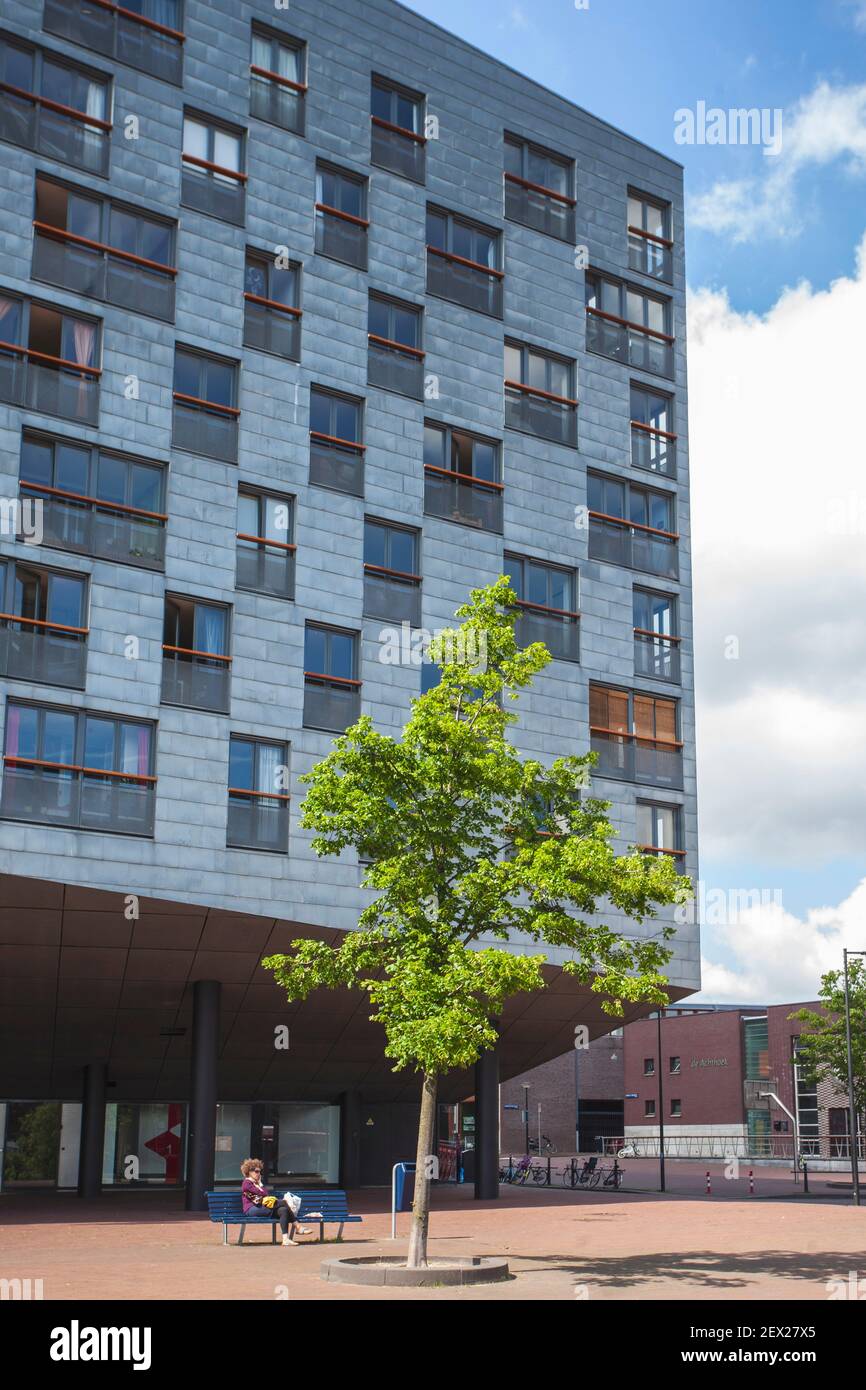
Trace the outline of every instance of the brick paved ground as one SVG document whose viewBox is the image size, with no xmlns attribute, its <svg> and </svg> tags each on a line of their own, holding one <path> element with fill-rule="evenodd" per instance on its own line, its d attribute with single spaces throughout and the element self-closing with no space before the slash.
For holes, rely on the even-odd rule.
<svg viewBox="0 0 866 1390">
<path fill-rule="evenodd" d="M 326 1285 L 318 1276 L 325 1255 L 392 1253 L 387 1191 L 376 1189 L 350 1194 L 350 1209 L 365 1216 L 340 1247 L 307 1242 L 296 1248 L 270 1247 L 268 1231 L 249 1232 L 245 1247 L 222 1247 L 222 1230 L 204 1218 L 186 1215 L 176 1194 L 133 1193 L 87 1202 L 65 1195 L 8 1194 L 0 1198 L 0 1278 L 42 1278 L 45 1299 L 272 1299 L 286 1293 L 290 1299 L 421 1299 L 574 1300 L 580 1293 L 592 1300 L 668 1299 L 827 1299 L 826 1281 L 856 1272 L 866 1280 L 866 1210 L 820 1201 L 665 1198 L 643 1194 L 580 1193 L 504 1188 L 500 1202 L 475 1203 L 469 1189 L 437 1190 L 431 1225 L 431 1254 L 506 1254 L 515 1277 L 509 1284 L 469 1290 L 381 1291 Z M 405 1236 L 409 1217 L 402 1214 L 398 1230 Z"/>
</svg>

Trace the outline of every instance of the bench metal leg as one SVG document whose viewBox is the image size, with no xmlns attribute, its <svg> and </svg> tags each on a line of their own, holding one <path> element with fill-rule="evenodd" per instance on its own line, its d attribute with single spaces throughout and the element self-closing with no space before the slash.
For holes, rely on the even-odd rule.
<svg viewBox="0 0 866 1390">
<path fill-rule="evenodd" d="M 245 1224 L 241 1224 L 239 1228 L 239 1238 L 237 1244 L 242 1245 L 244 1240 L 245 1232 Z"/>
<path fill-rule="evenodd" d="M 277 1223 L 273 1222 L 271 1227 L 272 1235 L 272 1245 L 276 1245 L 276 1235 Z"/>
<path fill-rule="evenodd" d="M 342 1240 L 343 1231 L 344 1227 L 344 1223 L 340 1223 L 337 1236 L 338 1241 Z"/>
<path fill-rule="evenodd" d="M 224 1222 L 224 1233 L 223 1244 L 228 1246 L 228 1224 Z"/>
<path fill-rule="evenodd" d="M 324 1238 L 324 1222 L 319 1222 L 320 1229 L 319 1242 L 323 1244 Z"/>
</svg>

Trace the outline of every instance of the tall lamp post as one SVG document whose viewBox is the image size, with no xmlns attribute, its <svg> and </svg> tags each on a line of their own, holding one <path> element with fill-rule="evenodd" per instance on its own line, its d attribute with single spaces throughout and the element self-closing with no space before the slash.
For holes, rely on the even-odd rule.
<svg viewBox="0 0 866 1390">
<path fill-rule="evenodd" d="M 858 1118 L 855 1105 L 853 1057 L 852 1048 L 850 995 L 848 961 L 849 956 L 857 956 L 866 957 L 866 950 L 851 950 L 843 948 L 844 974 L 845 1012 L 849 1113 L 853 1198 L 854 1206 L 860 1206 L 859 1151 Z"/>
<path fill-rule="evenodd" d="M 528 1083 L 523 1083 L 524 1101 L 524 1109 L 523 1114 L 525 1130 L 525 1147 L 524 1151 L 527 1156 L 530 1152 L 530 1143 L 528 1098 L 528 1094 L 530 1087 Z"/>
<path fill-rule="evenodd" d="M 662 1044 L 661 1023 L 664 1009 L 660 1008 L 657 1013 L 658 1063 L 659 1129 L 660 1155 L 660 1192 L 666 1192 L 665 1165 L 664 1109 Z"/>
</svg>

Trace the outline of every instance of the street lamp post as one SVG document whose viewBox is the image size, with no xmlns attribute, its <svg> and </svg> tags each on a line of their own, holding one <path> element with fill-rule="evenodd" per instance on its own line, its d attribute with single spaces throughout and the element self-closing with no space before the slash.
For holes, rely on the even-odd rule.
<svg viewBox="0 0 866 1390">
<path fill-rule="evenodd" d="M 858 1119 L 855 1105 L 854 1076 L 851 1028 L 851 1016 L 848 960 L 849 956 L 866 956 L 866 951 L 856 951 L 843 948 L 844 974 L 845 1016 L 849 1110 L 849 1124 L 853 1194 L 853 1202 L 855 1206 L 860 1206 L 859 1153 Z"/>
<path fill-rule="evenodd" d="M 528 1103 L 528 1092 L 530 1088 L 529 1083 L 523 1083 L 524 1101 L 525 1150 L 524 1151 L 527 1156 L 530 1152 L 529 1114 Z"/>
<path fill-rule="evenodd" d="M 660 1008 L 657 1013 L 658 1063 L 659 1129 L 660 1157 L 660 1192 L 666 1192 L 665 1167 L 664 1109 L 662 1048 L 661 1022 L 664 1009 Z"/>
</svg>

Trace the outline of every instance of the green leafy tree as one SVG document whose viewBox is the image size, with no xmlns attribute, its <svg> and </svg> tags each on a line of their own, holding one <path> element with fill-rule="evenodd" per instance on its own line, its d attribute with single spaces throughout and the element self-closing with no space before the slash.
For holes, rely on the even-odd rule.
<svg viewBox="0 0 866 1390">
<path fill-rule="evenodd" d="M 793 1013 L 788 1018 L 806 1024 L 808 1031 L 801 1032 L 798 1058 L 805 1078 L 812 1083 L 828 1078 L 843 1095 L 848 1096 L 848 1072 L 845 1015 L 844 971 L 836 970 L 823 975 L 819 995 L 823 1008 L 821 1014 L 806 1008 Z M 858 1116 L 866 1116 L 866 964 L 861 958 L 849 958 L 848 966 L 852 1048 L 852 1062 L 855 1108 Z"/>
<path fill-rule="evenodd" d="M 368 716 L 360 719 L 307 776 L 302 824 L 313 831 L 316 854 L 333 856 L 352 846 L 369 863 L 364 881 L 377 895 L 337 947 L 315 940 L 294 941 L 292 954 L 264 960 L 291 999 L 304 999 L 313 989 L 355 987 L 368 993 L 372 1020 L 382 1024 L 394 1070 L 412 1067 L 423 1077 L 409 1266 L 426 1266 L 430 1179 L 438 1078 L 451 1070 L 467 1068 L 497 1042 L 495 1019 L 511 995 L 543 989 L 545 955 L 500 949 L 514 932 L 530 943 L 563 948 L 570 954 L 562 969 L 602 996 L 604 1010 L 619 1017 L 624 1002 L 666 1003 L 661 968 L 670 956 L 667 926 L 643 938 L 628 938 L 591 919 L 598 905 L 611 906 L 639 922 L 655 915 L 655 905 L 685 900 L 690 888 L 667 857 L 613 854 L 606 802 L 585 798 L 595 754 L 559 758 L 548 767 L 520 756 L 506 735 L 517 717 L 506 708 L 552 659 L 540 642 L 521 650 L 515 641 L 516 598 L 504 576 L 457 611 L 463 624 L 434 638 L 429 654 L 441 670 L 440 684 L 415 700 L 400 742 L 377 732 Z"/>
</svg>

